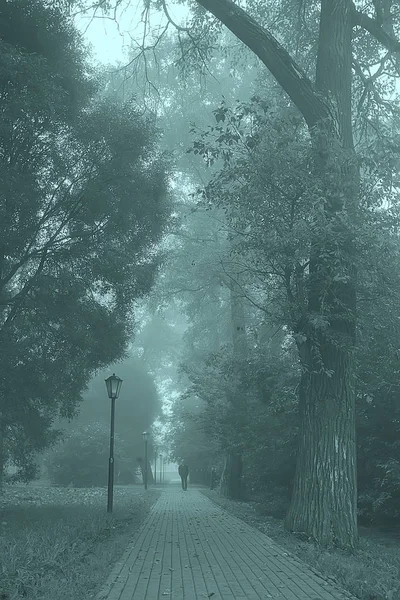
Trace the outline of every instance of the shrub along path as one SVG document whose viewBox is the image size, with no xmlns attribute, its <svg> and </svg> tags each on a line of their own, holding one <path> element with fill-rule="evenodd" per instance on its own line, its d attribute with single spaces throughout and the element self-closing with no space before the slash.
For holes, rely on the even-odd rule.
<svg viewBox="0 0 400 600">
<path fill-rule="evenodd" d="M 218 507 L 196 489 L 190 489 L 185 492 L 176 486 L 166 488 L 120 560 L 115 566 L 96 600 L 197 600 L 208 598 L 215 600 L 265 600 L 269 598 L 276 600 L 341 600 L 352 596 L 323 578 L 297 558 L 291 555 L 264 534 Z"/>
</svg>

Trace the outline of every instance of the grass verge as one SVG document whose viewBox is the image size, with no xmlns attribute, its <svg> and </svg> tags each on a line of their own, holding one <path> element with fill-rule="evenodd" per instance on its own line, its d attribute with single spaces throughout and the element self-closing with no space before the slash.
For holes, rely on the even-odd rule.
<svg viewBox="0 0 400 600">
<path fill-rule="evenodd" d="M 400 600 L 400 534 L 398 538 L 394 533 L 386 535 L 374 529 L 360 528 L 360 542 L 359 549 L 354 553 L 346 552 L 339 550 L 325 550 L 306 542 L 299 540 L 284 529 L 282 520 L 263 514 L 263 508 L 261 504 L 252 502 L 241 502 L 230 500 L 220 496 L 217 492 L 201 488 L 202 493 L 227 511 L 263 532 L 287 550 L 291 554 L 295 555 L 324 576 L 337 583 L 352 594 L 362 600 Z"/>
<path fill-rule="evenodd" d="M 137 486 L 115 487 L 114 492 L 114 512 L 110 515 L 106 514 L 107 490 L 102 488 L 71 489 L 23 485 L 6 487 L 0 499 L 0 600 L 16 600 L 22 598 L 33 600 L 86 600 L 94 597 L 105 581 L 115 562 L 121 555 L 161 492 L 154 490 L 144 491 Z"/>
</svg>

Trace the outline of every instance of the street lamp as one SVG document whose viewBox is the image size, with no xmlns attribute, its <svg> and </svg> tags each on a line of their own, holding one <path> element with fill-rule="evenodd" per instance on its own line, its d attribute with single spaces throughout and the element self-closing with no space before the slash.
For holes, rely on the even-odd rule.
<svg viewBox="0 0 400 600">
<path fill-rule="evenodd" d="M 122 383 L 122 380 L 114 374 L 106 379 L 105 380 L 108 396 L 111 400 L 111 417 L 110 440 L 110 454 L 109 459 L 108 482 L 108 497 L 107 512 L 111 513 L 113 508 L 113 494 L 114 472 L 114 433 L 115 411 L 115 401 L 119 394 Z"/>
<path fill-rule="evenodd" d="M 158 449 L 156 446 L 154 449 L 154 483 L 156 486 L 157 482 L 157 455 Z"/>
<path fill-rule="evenodd" d="M 148 478 L 148 441 L 149 435 L 147 431 L 146 431 L 142 433 L 143 437 L 143 438 L 145 446 L 145 459 L 144 480 L 144 486 L 145 490 L 147 490 Z"/>
</svg>

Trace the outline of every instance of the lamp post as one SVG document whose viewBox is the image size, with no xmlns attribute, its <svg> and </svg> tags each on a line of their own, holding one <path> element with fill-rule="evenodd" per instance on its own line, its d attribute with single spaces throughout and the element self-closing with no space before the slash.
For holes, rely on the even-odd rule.
<svg viewBox="0 0 400 600">
<path fill-rule="evenodd" d="M 115 411 L 115 401 L 118 397 L 122 383 L 122 380 L 114 374 L 106 379 L 105 380 L 108 396 L 111 400 L 111 416 L 110 439 L 110 452 L 109 459 L 108 482 L 108 497 L 107 512 L 111 514 L 113 507 L 113 494 L 114 472 L 114 433 Z"/>
<path fill-rule="evenodd" d="M 157 485 L 157 454 L 158 450 L 156 446 L 154 449 L 154 484 Z"/>
<path fill-rule="evenodd" d="M 147 490 L 148 480 L 148 439 L 149 435 L 147 431 L 146 431 L 142 433 L 145 447 L 145 459 L 144 480 L 144 486 L 145 490 Z"/>
</svg>

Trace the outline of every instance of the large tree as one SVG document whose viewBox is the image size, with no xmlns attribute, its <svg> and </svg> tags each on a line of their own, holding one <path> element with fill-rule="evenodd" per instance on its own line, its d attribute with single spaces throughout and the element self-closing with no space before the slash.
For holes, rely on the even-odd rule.
<svg viewBox="0 0 400 600">
<path fill-rule="evenodd" d="M 43 3 L 16 0 L 6 3 L 1 15 L 0 168 L 2 183 L 0 208 L 0 479 L 5 459 L 16 461 L 24 477 L 32 475 L 32 453 L 52 441 L 51 424 L 57 414 L 73 417 L 81 393 L 94 371 L 123 356 L 133 327 L 132 302 L 149 290 L 158 265 L 157 248 L 168 212 L 166 163 L 157 145 L 158 132 L 149 118 L 145 119 L 133 101 L 116 107 L 108 100 L 100 100 L 96 94 L 97 82 L 86 63 L 80 38 L 69 21 Z"/>
<path fill-rule="evenodd" d="M 301 11 L 294 11 L 293 3 L 285 1 L 283 9 L 306 20 L 308 29 L 314 37 L 304 44 L 305 52 L 297 51 L 298 61 L 294 60 L 294 46 L 284 33 L 285 28 L 292 31 L 290 18 L 279 15 L 285 26 L 280 28 L 279 19 L 273 20 L 279 12 L 280 3 L 252 1 L 246 3 L 246 10 L 231 0 L 193 0 L 186 3 L 194 9 L 193 30 L 188 32 L 187 44 L 194 40 L 193 32 L 201 34 L 197 48 L 201 57 L 205 31 L 223 24 L 259 58 L 300 112 L 308 128 L 313 157 L 312 172 L 315 179 L 314 199 L 320 210 L 311 232 L 307 268 L 291 275 L 304 281 L 306 292 L 305 310 L 299 313 L 294 328 L 302 369 L 300 392 L 300 440 L 293 496 L 286 523 L 289 529 L 301 532 L 323 544 L 335 543 L 343 547 L 355 547 L 357 540 L 356 505 L 355 401 L 356 273 L 355 231 L 359 204 L 359 168 L 353 140 L 352 61 L 365 88 L 357 98 L 360 106 L 368 95 L 380 99 L 375 87 L 382 73 L 396 74 L 399 45 L 394 3 L 390 0 L 378 0 L 362 8 L 350 0 L 304 2 Z M 314 81 L 300 62 L 305 54 L 316 71 Z M 153 4 L 163 8 L 170 24 L 174 24 L 165 0 Z M 380 66 L 373 76 L 369 68 L 374 61 Z M 178 25 L 179 36 L 183 36 L 182 27 Z M 286 47 L 278 41 L 278 37 L 286 42 Z"/>
<path fill-rule="evenodd" d="M 206 1 L 198 2 L 211 12 L 257 54 L 300 111 L 308 126 L 314 151 L 314 172 L 320 183 L 321 224 L 316 224 L 311 246 L 308 269 L 308 301 L 305 312 L 299 315 L 295 330 L 303 370 L 299 394 L 301 427 L 297 467 L 292 500 L 286 522 L 288 529 L 302 532 L 323 544 L 335 543 L 353 548 L 357 540 L 354 359 L 356 312 L 353 229 L 358 197 L 358 175 L 352 137 L 351 87 L 352 37 L 352 4 L 346 0 L 333 3 L 322 0 L 315 83 L 311 82 L 303 70 L 267 28 L 260 26 L 252 16 L 230 0 Z"/>
<path fill-rule="evenodd" d="M 314 83 L 269 29 L 267 14 L 262 27 L 252 15 L 252 2 L 247 12 L 230 0 L 198 0 L 198 4 L 211 13 L 256 54 L 299 110 L 309 129 L 314 161 L 312 167 L 319 189 L 320 220 L 315 225 L 310 244 L 308 271 L 303 274 L 307 281 L 308 298 L 305 313 L 299 314 L 295 330 L 303 370 L 300 388 L 300 440 L 293 496 L 286 522 L 288 529 L 304 532 L 322 544 L 336 543 L 341 546 L 354 547 L 357 539 L 356 505 L 355 386 L 356 279 L 354 234 L 357 217 L 359 193 L 359 174 L 353 138 L 352 101 L 352 59 L 357 50 L 353 29 L 360 27 L 369 31 L 387 50 L 396 52 L 400 47 L 393 34 L 393 28 L 389 29 L 391 2 L 377 2 L 376 18 L 360 11 L 351 0 L 320 1 L 318 38 L 316 46 L 316 73 Z M 381 22 L 386 7 L 386 23 Z"/>
</svg>

